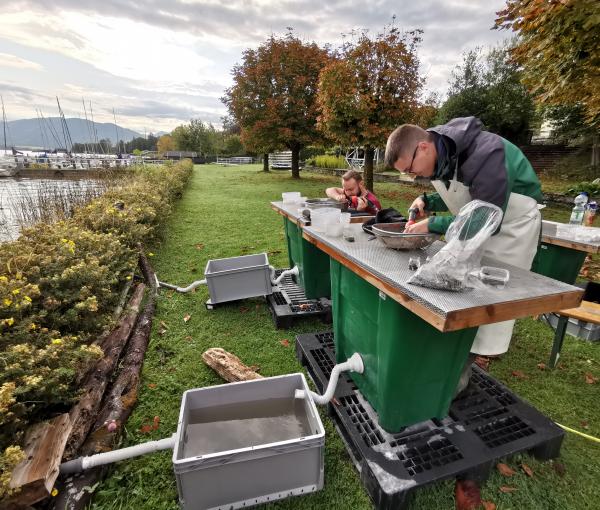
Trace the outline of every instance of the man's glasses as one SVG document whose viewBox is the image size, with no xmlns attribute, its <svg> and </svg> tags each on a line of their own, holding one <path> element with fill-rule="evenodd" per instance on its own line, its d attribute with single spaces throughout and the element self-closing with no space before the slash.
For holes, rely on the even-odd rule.
<svg viewBox="0 0 600 510">
<path fill-rule="evenodd" d="M 412 168 L 416 154 L 418 150 L 419 146 L 419 144 L 417 144 L 413 153 L 412 158 L 410 164 L 408 168 L 404 170 L 404 173 L 410 173 L 412 172 Z"/>
</svg>

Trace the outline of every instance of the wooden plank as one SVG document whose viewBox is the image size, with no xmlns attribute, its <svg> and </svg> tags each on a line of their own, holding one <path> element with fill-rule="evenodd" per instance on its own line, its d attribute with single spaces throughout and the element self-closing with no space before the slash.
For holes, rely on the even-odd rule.
<svg viewBox="0 0 600 510">
<path fill-rule="evenodd" d="M 552 294 L 535 298 L 518 300 L 471 308 L 449 313 L 446 318 L 445 331 L 450 331 L 504 321 L 533 316 L 558 310 L 564 307 L 570 307 L 579 304 L 583 295 L 583 291 L 574 290 L 569 292 Z"/>
<path fill-rule="evenodd" d="M 415 300 L 397 288 L 382 280 L 377 276 L 353 262 L 335 249 L 328 246 L 313 237 L 307 232 L 303 230 L 303 237 L 308 241 L 399 303 L 442 332 L 452 331 L 540 314 L 576 306 L 580 303 L 583 295 L 583 290 L 576 290 L 527 299 L 515 300 L 489 305 L 484 305 L 451 312 L 446 315 L 440 314 L 435 312 L 423 304 Z"/>
<path fill-rule="evenodd" d="M 600 246 L 596 245 L 591 245 L 584 243 L 580 243 L 575 241 L 571 241 L 557 238 L 546 235 L 542 235 L 541 239 L 543 243 L 581 251 L 592 254 L 598 254 L 600 251 Z"/>
<path fill-rule="evenodd" d="M 600 304 L 588 301 L 582 301 L 580 307 L 561 310 L 557 313 L 561 315 L 595 324 L 600 324 Z"/>
<path fill-rule="evenodd" d="M 286 212 L 275 205 L 271 203 L 271 208 L 276 212 L 290 221 L 296 225 L 298 225 L 298 221 L 297 219 L 292 217 Z"/>
<path fill-rule="evenodd" d="M 65 413 L 49 421 L 33 425 L 26 434 L 24 450 L 26 457 L 13 471 L 10 485 L 11 489 L 20 488 L 19 493 L 12 498 L 14 504 L 25 506 L 33 504 L 49 496 L 59 473 L 59 468 L 67 439 L 71 431 L 72 426 L 69 414 Z"/>
<path fill-rule="evenodd" d="M 370 215 L 372 216 L 355 216 L 351 217 L 350 223 L 361 223 L 361 224 L 366 222 L 369 221 L 375 217 L 375 216 Z"/>
</svg>

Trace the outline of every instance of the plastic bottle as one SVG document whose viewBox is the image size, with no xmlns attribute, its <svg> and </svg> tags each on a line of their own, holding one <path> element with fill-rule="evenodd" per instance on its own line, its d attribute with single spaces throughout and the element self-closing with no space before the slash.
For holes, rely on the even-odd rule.
<svg viewBox="0 0 600 510">
<path fill-rule="evenodd" d="M 588 197 L 587 193 L 581 193 L 574 199 L 575 206 L 573 207 L 569 223 L 571 224 L 580 225 L 582 224 L 585 210 L 585 205 L 588 201 Z"/>
<path fill-rule="evenodd" d="M 584 225 L 589 227 L 593 226 L 594 219 L 597 213 L 598 205 L 594 200 L 593 202 L 588 203 L 585 209 L 584 218 Z"/>
</svg>

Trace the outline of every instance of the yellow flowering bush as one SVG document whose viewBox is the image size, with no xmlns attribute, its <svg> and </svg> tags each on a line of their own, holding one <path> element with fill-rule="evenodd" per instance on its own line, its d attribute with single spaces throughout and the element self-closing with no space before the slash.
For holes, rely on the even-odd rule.
<svg viewBox="0 0 600 510">
<path fill-rule="evenodd" d="M 192 170 L 191 161 L 175 164 L 135 169 L 104 195 L 79 208 L 70 219 L 52 224 L 39 224 L 24 230 L 17 241 L 0 244 L 0 453 L 0 487 L 0 499 L 7 494 L 11 470 L 19 461 L 19 447 L 26 426 L 60 412 L 66 412 L 77 398 L 79 386 L 84 376 L 103 355 L 102 349 L 91 343 L 112 325 L 112 314 L 117 304 L 121 288 L 137 264 L 137 242 L 146 243 L 157 236 L 162 222 L 170 211 L 173 200 L 181 194 Z"/>
</svg>

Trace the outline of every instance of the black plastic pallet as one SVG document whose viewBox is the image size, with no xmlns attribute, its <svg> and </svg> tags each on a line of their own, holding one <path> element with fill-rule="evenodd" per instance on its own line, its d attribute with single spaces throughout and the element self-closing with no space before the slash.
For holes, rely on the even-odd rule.
<svg viewBox="0 0 600 510">
<path fill-rule="evenodd" d="M 332 319 L 331 300 L 326 298 L 312 299 L 307 299 L 302 287 L 295 283 L 290 275 L 286 275 L 277 286 L 273 287 L 273 293 L 266 298 L 269 305 L 274 323 L 277 329 L 285 329 L 290 328 L 295 320 L 308 317 L 314 318 L 318 318 L 325 323 L 331 323 Z M 280 275 L 283 269 L 276 270 L 276 276 Z"/>
<path fill-rule="evenodd" d="M 451 405 L 448 416 L 441 420 L 433 419 L 410 426 L 398 433 L 390 434 L 378 425 L 377 415 L 347 375 L 341 376 L 329 410 L 360 474 L 361 479 L 377 509 L 401 509 L 406 507 L 415 491 L 421 487 L 450 478 L 466 478 L 484 481 L 499 459 L 525 451 L 542 460 L 558 457 L 564 435 L 563 430 L 484 371 L 473 365 L 473 373 L 468 387 Z M 296 336 L 297 355 L 320 391 L 324 391 L 335 362 L 333 332 L 328 331 Z"/>
</svg>

